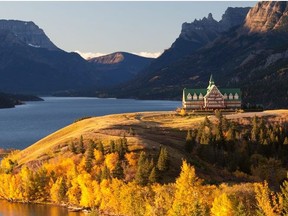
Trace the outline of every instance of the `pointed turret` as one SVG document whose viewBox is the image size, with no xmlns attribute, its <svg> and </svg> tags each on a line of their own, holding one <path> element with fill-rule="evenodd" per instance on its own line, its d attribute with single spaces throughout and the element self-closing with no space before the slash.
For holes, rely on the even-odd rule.
<svg viewBox="0 0 288 216">
<path fill-rule="evenodd" d="M 209 84 L 207 88 L 208 90 L 211 86 L 215 85 L 214 80 L 212 74 L 210 76 Z"/>
</svg>

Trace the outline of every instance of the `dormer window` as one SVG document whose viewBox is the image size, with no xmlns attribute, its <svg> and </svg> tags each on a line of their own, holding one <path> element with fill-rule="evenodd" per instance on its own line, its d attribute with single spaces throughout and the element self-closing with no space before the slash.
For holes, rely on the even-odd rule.
<svg viewBox="0 0 288 216">
<path fill-rule="evenodd" d="M 195 93 L 194 92 L 193 99 L 194 100 L 198 100 L 197 94 Z"/>
<path fill-rule="evenodd" d="M 187 100 L 192 100 L 192 97 L 190 93 L 187 95 Z"/>
<path fill-rule="evenodd" d="M 229 100 L 233 100 L 233 94 L 231 92 L 229 95 Z"/>
<path fill-rule="evenodd" d="M 237 100 L 239 99 L 239 95 L 236 93 L 235 92 L 234 99 Z"/>
<path fill-rule="evenodd" d="M 224 99 L 227 99 L 228 97 L 226 93 L 224 95 Z"/>
<path fill-rule="evenodd" d="M 199 95 L 199 100 L 203 100 L 203 96 L 201 92 Z"/>
</svg>

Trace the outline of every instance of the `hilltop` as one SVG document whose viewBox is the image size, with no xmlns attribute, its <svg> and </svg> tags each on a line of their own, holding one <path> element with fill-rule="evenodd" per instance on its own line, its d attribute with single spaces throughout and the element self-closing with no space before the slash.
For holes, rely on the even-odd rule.
<svg viewBox="0 0 288 216">
<path fill-rule="evenodd" d="M 80 137 L 83 137 L 84 146 L 88 146 L 91 140 L 95 143 L 101 141 L 104 145 L 104 150 L 109 152 L 110 141 L 120 139 L 125 136 L 127 140 L 129 150 L 138 153 L 144 150 L 147 153 L 154 156 L 158 154 L 160 147 L 165 147 L 168 151 L 171 163 L 170 168 L 166 175 L 164 181 L 173 182 L 175 178 L 179 175 L 182 160 L 185 159 L 193 163 L 197 161 L 199 167 L 196 167 L 199 175 L 204 178 L 218 182 L 229 181 L 236 181 L 237 177 L 217 166 L 215 167 L 201 159 L 197 155 L 191 156 L 185 149 L 185 141 L 188 130 L 197 130 L 205 120 L 205 116 L 179 116 L 176 112 L 146 112 L 119 114 L 96 117 L 80 120 L 66 127 L 55 132 L 16 154 L 15 157 L 19 167 L 26 165 L 31 168 L 36 168 L 47 162 L 52 161 L 58 158 L 71 158 L 75 157 L 69 148 L 72 143 L 79 143 Z M 275 110 L 256 113 L 246 113 L 230 114 L 225 116 L 229 121 L 240 122 L 246 127 L 254 116 L 266 118 L 273 122 L 288 118 L 288 110 Z M 213 115 L 208 118 L 213 124 L 217 124 L 217 118 Z M 132 128 L 133 134 L 130 133 Z M 204 166 L 206 170 L 202 170 Z"/>
<path fill-rule="evenodd" d="M 199 215 L 223 215 L 223 204 L 227 210 L 227 215 L 255 215 L 259 210 L 265 215 L 281 215 L 288 210 L 286 205 L 288 188 L 287 175 L 288 155 L 288 110 L 274 110 L 255 113 L 237 113 L 224 116 L 216 110 L 215 115 L 198 116 L 194 114 L 181 115 L 174 112 L 152 112 L 130 113 L 79 119 L 72 124 L 50 135 L 22 151 L 16 151 L 1 160 L 0 173 L 0 197 L 13 202 L 40 202 L 60 204 L 78 209 L 86 209 L 94 211 L 99 215 L 191 215 L 195 212 Z"/>
</svg>

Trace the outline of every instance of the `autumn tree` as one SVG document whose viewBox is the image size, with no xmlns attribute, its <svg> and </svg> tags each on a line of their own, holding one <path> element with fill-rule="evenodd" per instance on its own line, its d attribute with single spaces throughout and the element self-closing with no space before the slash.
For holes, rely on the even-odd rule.
<svg viewBox="0 0 288 216">
<path fill-rule="evenodd" d="M 288 182 L 286 179 L 280 187 L 281 191 L 280 197 L 281 196 L 283 200 L 283 215 L 288 215 Z"/>
<path fill-rule="evenodd" d="M 216 197 L 215 198 L 212 205 L 211 212 L 213 216 L 229 216 L 234 215 L 233 212 L 233 207 L 232 203 L 228 197 L 226 193 L 222 193 L 220 196 Z"/>
<path fill-rule="evenodd" d="M 262 183 L 255 183 L 255 189 L 257 205 L 257 214 L 260 215 L 271 216 L 275 216 L 280 215 L 279 208 L 279 206 L 276 199 L 276 195 L 272 192 L 269 189 L 267 182 Z"/>
<path fill-rule="evenodd" d="M 205 197 L 201 196 L 203 189 L 202 184 L 203 180 L 197 177 L 195 171 L 194 167 L 190 166 L 185 160 L 183 162 L 180 175 L 177 179 L 175 185 L 175 189 L 176 189 L 175 193 L 174 200 L 172 207 L 169 212 L 169 215 L 181 216 L 192 215 L 205 215 L 206 209 L 202 204 Z"/>
<path fill-rule="evenodd" d="M 65 178 L 61 177 L 58 177 L 55 183 L 51 186 L 50 193 L 51 200 L 56 203 L 61 203 L 62 201 L 66 201 L 66 194 L 68 189 L 66 183 Z"/>
</svg>

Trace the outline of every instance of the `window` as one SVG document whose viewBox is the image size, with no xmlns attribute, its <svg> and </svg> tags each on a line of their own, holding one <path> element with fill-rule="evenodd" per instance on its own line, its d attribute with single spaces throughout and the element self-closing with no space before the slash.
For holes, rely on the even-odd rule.
<svg viewBox="0 0 288 216">
<path fill-rule="evenodd" d="M 231 92 L 229 95 L 229 99 L 232 100 L 233 100 L 233 94 Z"/>
<path fill-rule="evenodd" d="M 201 92 L 199 95 L 199 100 L 203 100 L 203 96 Z"/>
<path fill-rule="evenodd" d="M 192 100 L 192 97 L 190 93 L 187 95 L 187 100 Z"/>
<path fill-rule="evenodd" d="M 239 99 L 239 95 L 236 93 L 235 92 L 234 99 L 237 100 Z"/>
<path fill-rule="evenodd" d="M 197 93 L 194 93 L 193 98 L 193 100 L 198 100 L 198 98 L 196 94 Z"/>
<path fill-rule="evenodd" d="M 226 93 L 224 95 L 224 99 L 227 99 L 228 97 Z"/>
</svg>

